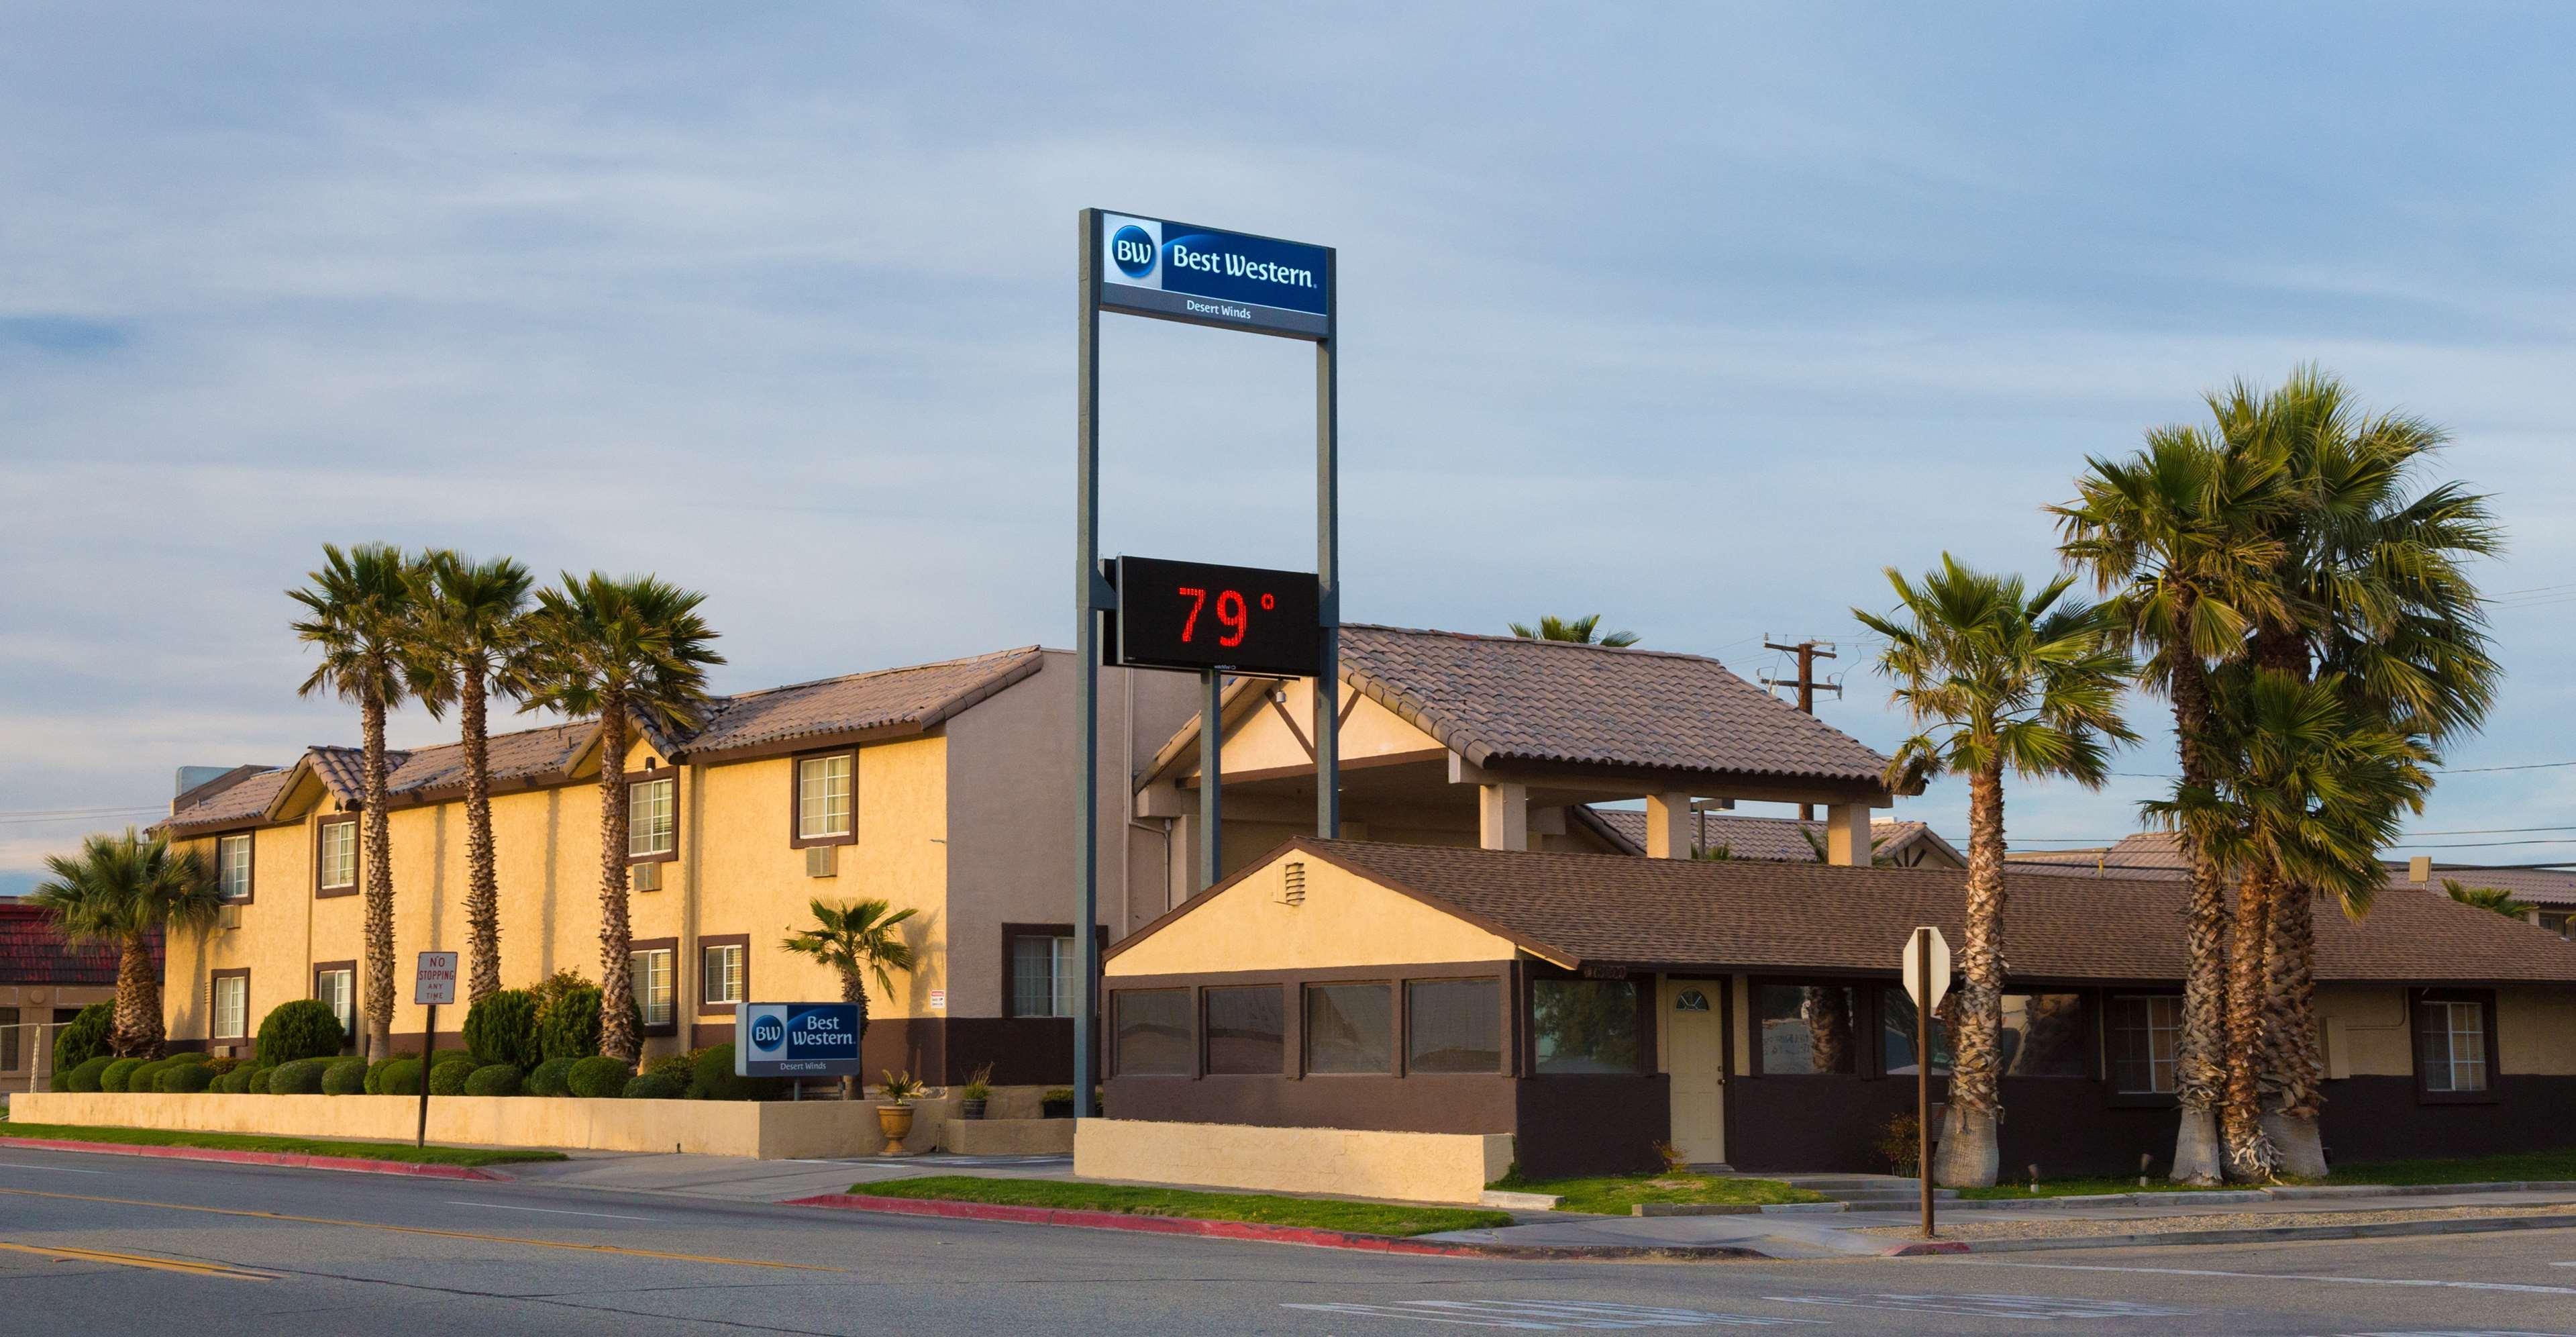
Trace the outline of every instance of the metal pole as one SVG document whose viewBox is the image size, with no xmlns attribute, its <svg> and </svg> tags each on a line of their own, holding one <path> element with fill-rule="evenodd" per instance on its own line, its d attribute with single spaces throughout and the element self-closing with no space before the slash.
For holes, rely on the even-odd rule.
<svg viewBox="0 0 2576 1337">
<path fill-rule="evenodd" d="M 1074 920 L 1081 981 L 1074 1020 L 1074 1118 L 1089 1118 L 1092 1101 L 1099 950 L 1097 924 L 1099 855 L 1098 706 L 1101 650 L 1098 641 L 1103 582 L 1098 565 L 1098 377 L 1100 213 L 1085 208 L 1078 214 L 1077 495 L 1077 628 L 1075 642 L 1079 768 L 1076 822 L 1078 904 Z"/>
<path fill-rule="evenodd" d="M 1935 1237 L 1934 1196 L 1931 1180 L 1930 1081 L 1931 1055 L 1930 1009 L 1931 985 L 1929 928 L 1918 928 L 1914 936 L 1917 1026 L 1918 1107 L 1918 1181 L 1920 1190 L 1922 1233 L 1927 1240 Z"/>
<path fill-rule="evenodd" d="M 1338 646 L 1340 578 L 1338 556 L 1338 440 L 1335 344 L 1338 336 L 1337 251 L 1328 249 L 1325 279 L 1326 310 L 1331 313 L 1325 337 L 1317 342 L 1317 552 L 1320 632 L 1314 710 L 1314 746 L 1317 771 L 1317 828 L 1320 838 L 1339 837 L 1338 754 L 1339 695 Z"/>
<path fill-rule="evenodd" d="M 1200 821 L 1201 827 L 1198 887 L 1202 892 L 1214 884 L 1220 875 L 1222 842 L 1221 811 L 1222 734 L 1221 715 L 1224 674 L 1213 668 L 1203 671 L 1203 700 L 1201 730 Z"/>
<path fill-rule="evenodd" d="M 427 1007 L 427 1015 L 419 1074 L 420 1090 L 416 1136 L 416 1146 L 425 1147 L 426 1129 L 430 1092 L 430 1076 L 434 1054 L 435 1037 L 436 1003 L 429 1003 Z"/>
</svg>

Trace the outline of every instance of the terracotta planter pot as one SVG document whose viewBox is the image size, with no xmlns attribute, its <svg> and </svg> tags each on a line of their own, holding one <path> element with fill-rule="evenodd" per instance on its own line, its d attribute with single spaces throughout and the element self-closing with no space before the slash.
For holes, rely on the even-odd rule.
<svg viewBox="0 0 2576 1337">
<path fill-rule="evenodd" d="M 915 1109 L 909 1105 L 884 1104 L 876 1107 L 876 1113 L 886 1144 L 883 1154 L 896 1156 L 909 1154 L 902 1144 L 911 1131 L 914 1123 Z"/>
</svg>

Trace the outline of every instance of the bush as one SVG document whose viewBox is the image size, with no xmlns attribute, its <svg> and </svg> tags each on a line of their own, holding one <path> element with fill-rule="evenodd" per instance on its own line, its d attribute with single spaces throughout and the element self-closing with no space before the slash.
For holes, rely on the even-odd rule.
<svg viewBox="0 0 2576 1337">
<path fill-rule="evenodd" d="M 520 1069 L 513 1064 L 501 1063 L 480 1066 L 472 1069 L 463 1086 L 463 1093 L 472 1096 L 514 1096 L 521 1093 L 523 1083 Z"/>
<path fill-rule="evenodd" d="M 144 1059 L 130 1057 L 113 1060 L 101 1073 L 100 1090 L 110 1092 L 126 1092 L 129 1088 L 128 1083 L 133 1073 L 146 1064 Z"/>
<path fill-rule="evenodd" d="M 231 1057 L 217 1057 L 210 1060 L 206 1065 L 219 1077 L 226 1075 L 244 1066 L 244 1060 Z"/>
<path fill-rule="evenodd" d="M 312 1058 L 287 1063 L 269 1070 L 269 1092 L 280 1095 L 308 1095 L 321 1093 L 326 1071 L 336 1063 L 347 1061 Z"/>
<path fill-rule="evenodd" d="M 686 1091 L 677 1081 L 660 1073 L 646 1073 L 634 1077 L 626 1083 L 621 1094 L 625 1099 L 685 1099 Z"/>
<path fill-rule="evenodd" d="M 102 1091 L 101 1076 L 117 1060 L 101 1055 L 86 1060 L 71 1070 L 63 1079 L 63 1086 L 72 1092 L 93 1093 Z"/>
<path fill-rule="evenodd" d="M 575 1061 L 567 1075 L 567 1087 L 571 1095 L 584 1098 L 618 1098 L 634 1074 L 629 1066 L 613 1058 L 602 1056 L 592 1056 Z"/>
<path fill-rule="evenodd" d="M 690 1098 L 714 1100 L 754 1100 L 778 1098 L 785 1090 L 786 1082 L 776 1078 L 748 1078 L 735 1075 L 735 1046 L 729 1042 L 705 1049 L 696 1058 L 689 1088 Z"/>
<path fill-rule="evenodd" d="M 199 1063 L 171 1063 L 163 1068 L 156 1081 L 154 1090 L 165 1093 L 199 1093 L 208 1090 L 218 1077 L 211 1064 Z"/>
<path fill-rule="evenodd" d="M 363 1093 L 368 1094 L 381 1094 L 379 1087 L 381 1075 L 389 1065 L 400 1060 L 399 1056 L 375 1059 L 368 1065 L 363 1082 Z"/>
<path fill-rule="evenodd" d="M 644 1074 L 667 1078 L 685 1089 L 692 1080 L 696 1061 L 702 1051 L 693 1051 L 685 1053 L 668 1055 L 653 1061 L 644 1068 Z"/>
<path fill-rule="evenodd" d="M 347 1037 L 340 1020 L 328 1005 L 316 999 L 297 999 L 277 1005 L 263 1020 L 258 1031 L 255 1053 L 259 1061 L 273 1065 L 308 1058 L 328 1058 L 339 1054 Z"/>
<path fill-rule="evenodd" d="M 369 1066 L 365 1060 L 354 1057 L 335 1059 L 309 1059 L 301 1061 L 324 1064 L 320 1089 L 323 1094 L 336 1096 L 363 1093 Z"/>
<path fill-rule="evenodd" d="M 432 1056 L 432 1069 L 452 1065 L 463 1065 L 470 1069 L 487 1065 L 468 1050 L 438 1050 Z"/>
<path fill-rule="evenodd" d="M 524 1086 L 526 1094 L 545 1097 L 565 1096 L 569 1093 L 568 1081 L 570 1070 L 578 1060 L 565 1058 L 543 1061 L 529 1073 Z"/>
<path fill-rule="evenodd" d="M 248 1089 L 248 1081 L 260 1071 L 254 1063 L 239 1065 L 216 1076 L 210 1089 L 218 1093 L 231 1094 L 245 1093 Z"/>
<path fill-rule="evenodd" d="M 442 1062 L 432 1065 L 429 1088 L 432 1095 L 450 1096 L 463 1094 L 468 1080 L 478 1068 L 469 1060 L 457 1062 Z"/>
<path fill-rule="evenodd" d="M 411 1096 L 420 1094 L 423 1075 L 418 1058 L 399 1057 L 386 1061 L 378 1075 L 377 1094 L 386 1095 Z"/>
<path fill-rule="evenodd" d="M 553 1000 L 539 1025 L 541 1059 L 584 1058 L 598 1055 L 601 1031 L 601 994 L 598 987 L 584 984 L 566 990 Z"/>
<path fill-rule="evenodd" d="M 55 1035 L 52 1059 L 53 1071 L 59 1078 L 83 1066 L 93 1059 L 103 1057 L 114 1060 L 108 1048 L 113 1022 L 113 1004 L 102 1000 L 82 1008 L 73 1020 Z"/>
<path fill-rule="evenodd" d="M 471 1006 L 463 1033 L 469 1050 L 479 1066 L 508 1065 L 525 1068 L 542 1059 L 538 1039 L 537 998 L 527 990 L 503 989 L 489 995 Z"/>
<path fill-rule="evenodd" d="M 278 1069 L 274 1067 L 265 1066 L 252 1068 L 240 1088 L 243 1093 L 262 1095 L 272 1094 L 274 1077 Z"/>
</svg>

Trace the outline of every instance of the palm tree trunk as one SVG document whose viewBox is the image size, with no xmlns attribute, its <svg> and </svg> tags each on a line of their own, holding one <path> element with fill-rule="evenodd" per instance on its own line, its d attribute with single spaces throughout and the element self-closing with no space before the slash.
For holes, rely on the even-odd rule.
<svg viewBox="0 0 2576 1337">
<path fill-rule="evenodd" d="M 1965 940 L 1959 954 L 1958 1025 L 1952 1039 L 1953 1056 L 1944 1131 L 1934 1167 L 1940 1183 L 1950 1187 L 1983 1187 L 1995 1184 L 1998 1166 L 1997 1127 L 2001 1112 L 1997 1080 L 2002 986 L 2007 970 L 2001 938 L 2005 902 L 2002 776 L 1999 761 L 1972 773 L 1970 785 L 1970 842 L 1965 914 Z M 1917 1060 L 1929 1064 L 1933 1056 L 1924 1053 Z"/>
<path fill-rule="evenodd" d="M 385 745 L 386 707 L 380 685 L 385 665 L 369 664 L 362 697 L 364 922 L 367 962 L 366 994 L 363 1006 L 368 1025 L 370 1058 L 390 1057 L 392 1018 L 395 1001 L 394 913 L 388 812 L 389 768 Z"/>
<path fill-rule="evenodd" d="M 600 777 L 601 824 L 602 980 L 602 1053 L 630 1064 L 637 1060 L 641 1038 L 636 1029 L 636 1012 L 624 1004 L 632 995 L 628 854 L 629 834 L 628 790 L 623 766 L 629 739 L 624 692 L 612 690 L 602 694 L 601 713 L 603 735 Z"/>
<path fill-rule="evenodd" d="M 2284 878 L 2277 884 L 2272 902 L 2266 977 L 2270 1064 L 2277 1108 L 2267 1130 L 2278 1149 L 2278 1173 L 2303 1178 L 2322 1178 L 2327 1173 L 2318 1123 L 2323 1103 L 2323 1071 L 2314 1015 L 2314 892 L 2302 883 Z"/>
<path fill-rule="evenodd" d="M 468 887 L 465 903 L 469 929 L 468 1002 L 478 1003 L 501 988 L 496 858 L 493 843 L 488 755 L 486 683 L 481 662 L 468 662 L 462 675 L 459 700 L 463 751 L 466 769 L 465 813 L 467 830 Z"/>
<path fill-rule="evenodd" d="M 844 1001 L 853 1004 L 857 1010 L 857 1041 L 862 1060 L 864 1057 L 864 1039 L 869 1019 L 869 1006 L 865 990 L 864 977 L 853 969 L 842 974 Z M 842 1079 L 842 1097 L 844 1101 L 856 1099 L 864 1078 L 857 1074 L 846 1074 Z"/>
<path fill-rule="evenodd" d="M 2267 1057 L 2266 1016 L 2268 997 L 2266 968 L 2273 880 L 2270 868 L 2260 858 L 2241 875 L 2232 926 L 2227 1001 L 2228 1041 L 2226 1083 L 2220 1121 L 2231 1178 L 2246 1182 L 2266 1182 L 2276 1174 L 2277 1152 L 2261 1125 L 2261 1092 Z"/>
<path fill-rule="evenodd" d="M 147 939 L 139 935 L 125 939 L 120 954 L 110 1039 L 111 1052 L 120 1057 L 158 1057 L 164 1034 L 157 975 Z"/>
<path fill-rule="evenodd" d="M 2223 1092 L 2230 912 L 2223 872 L 2197 833 L 2186 828 L 2178 832 L 2190 882 L 2186 923 L 2187 965 L 2175 1081 L 2180 1117 L 2171 1178 L 2178 1182 L 2207 1186 L 2224 1182 L 2215 1112 Z M 2207 676 L 2199 659 L 2185 651 L 2175 656 L 2168 673 L 2183 785 L 2198 789 L 2208 785 L 2208 763 L 2204 748 L 2211 706 Z M 2192 601 L 2185 595 L 2177 615 L 2188 626 Z"/>
</svg>

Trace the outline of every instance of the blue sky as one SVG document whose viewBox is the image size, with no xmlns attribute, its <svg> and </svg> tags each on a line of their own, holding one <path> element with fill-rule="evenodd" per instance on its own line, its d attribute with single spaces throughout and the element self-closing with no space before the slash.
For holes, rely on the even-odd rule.
<svg viewBox="0 0 2576 1337">
<path fill-rule="evenodd" d="M 1181 23 L 1142 9 L 642 6 L 135 8 L 24 3 L 0 52 L 0 773 L 0 883 L 109 818 L 55 814 L 165 804 L 174 765 L 278 760 L 355 732 L 344 708 L 293 696 L 305 669 L 283 599 L 328 540 L 444 544 L 557 569 L 651 570 L 707 593 L 736 689 L 1069 636 L 1073 214 L 1096 204 L 1339 246 L 1348 617 L 1483 631 L 1543 612 L 1600 612 L 1654 644 L 1764 671 L 1763 634 L 1855 640 L 1848 607 L 1887 602 L 1880 569 L 1961 557 L 2041 575 L 2055 566 L 2045 517 L 2087 452 L 2120 452 L 2233 376 L 2273 379 L 2304 358 L 2454 430 L 2447 470 L 2494 492 L 2513 546 L 2488 572 L 2498 636 L 2511 679 L 2486 735 L 2455 750 L 2459 768 L 2576 760 L 2566 619 L 2576 366 L 2576 106 L 2563 76 L 2576 20 L 2558 8 L 2345 6 L 1211 7 Z M 1108 549 L 1307 566 L 1311 401 L 1304 345 L 1112 318 L 1104 352 Z M 2573 768 L 2452 775 L 2419 828 L 2440 833 L 2552 825 L 2576 791 Z M 2017 841 L 2117 838 L 2156 781 L 2125 778 L 2103 794 L 2025 785 L 2009 801 Z M 1846 659 L 1850 692 L 1825 717 L 1883 749 L 1902 735 L 1879 680 Z M 1945 785 L 1902 808 L 1959 836 L 1963 795 Z M 2576 855 L 2566 843 L 2434 851 L 2496 861 Z M 2130 772 L 2168 769 L 2152 701 Z M 396 740 L 434 742 L 444 726 L 406 715 Z"/>
</svg>

